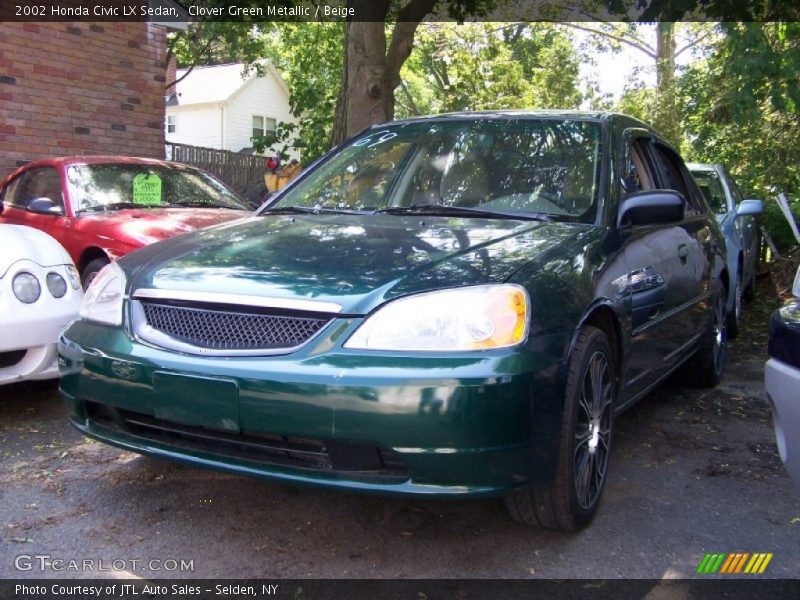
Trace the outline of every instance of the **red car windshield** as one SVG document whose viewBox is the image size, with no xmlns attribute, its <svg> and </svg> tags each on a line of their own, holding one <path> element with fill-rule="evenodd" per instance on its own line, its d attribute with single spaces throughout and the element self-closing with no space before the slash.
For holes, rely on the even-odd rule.
<svg viewBox="0 0 800 600">
<path fill-rule="evenodd" d="M 202 207 L 250 210 L 235 193 L 220 182 L 197 169 L 141 164 L 105 164 L 73 165 L 68 168 L 67 175 L 75 212 L 113 210 L 125 208 Z"/>
</svg>

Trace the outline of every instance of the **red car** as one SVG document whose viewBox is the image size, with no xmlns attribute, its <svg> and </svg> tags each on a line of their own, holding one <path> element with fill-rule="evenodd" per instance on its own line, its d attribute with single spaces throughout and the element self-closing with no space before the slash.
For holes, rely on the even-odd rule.
<svg viewBox="0 0 800 600">
<path fill-rule="evenodd" d="M 5 206 L 0 222 L 31 226 L 50 234 L 66 248 L 79 271 L 84 288 L 105 264 L 143 246 L 178 234 L 248 216 L 252 210 L 236 194 L 204 171 L 181 164 L 143 158 L 83 156 L 44 160 L 27 164 L 7 177 L 0 191 L 0 200 Z"/>
</svg>

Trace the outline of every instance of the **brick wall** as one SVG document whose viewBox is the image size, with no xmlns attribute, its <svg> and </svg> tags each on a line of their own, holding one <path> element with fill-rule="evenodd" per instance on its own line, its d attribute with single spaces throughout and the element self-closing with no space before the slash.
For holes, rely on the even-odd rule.
<svg viewBox="0 0 800 600">
<path fill-rule="evenodd" d="M 164 157 L 164 99 L 166 42 L 164 29 L 147 23 L 22 23 L 0 22 L 0 180 L 16 167 L 30 161 L 51 156 L 106 154 Z"/>
</svg>

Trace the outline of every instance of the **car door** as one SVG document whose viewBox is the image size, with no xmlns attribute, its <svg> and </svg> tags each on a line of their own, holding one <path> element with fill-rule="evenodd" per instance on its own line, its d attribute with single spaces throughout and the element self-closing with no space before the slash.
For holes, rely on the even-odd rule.
<svg viewBox="0 0 800 600">
<path fill-rule="evenodd" d="M 708 303 L 711 292 L 711 270 L 718 247 L 719 238 L 712 229 L 716 224 L 702 198 L 702 194 L 680 156 L 666 144 L 656 141 L 653 146 L 659 162 L 662 188 L 678 191 L 686 200 L 684 220 L 676 226 L 677 262 L 672 278 L 676 312 L 673 320 L 677 329 L 679 343 L 674 358 L 679 361 L 694 348 L 696 340 L 704 332 L 708 317 Z"/>
<path fill-rule="evenodd" d="M 749 283 L 755 270 L 758 254 L 758 230 L 757 219 L 755 215 L 746 215 L 741 217 L 735 217 L 734 226 L 739 234 L 743 253 L 742 277 L 744 287 Z M 731 193 L 734 213 L 744 198 L 738 186 L 728 173 L 724 171 L 724 175 Z"/>
<path fill-rule="evenodd" d="M 622 235 L 622 249 L 614 260 L 622 263 L 614 266 L 615 272 L 621 274 L 616 281 L 616 288 L 627 297 L 624 303 L 630 322 L 630 349 L 624 369 L 626 396 L 635 396 L 645 390 L 665 373 L 683 341 L 681 305 L 686 302 L 688 293 L 687 286 L 679 281 L 684 266 L 679 255 L 684 245 L 687 249 L 691 239 L 681 224 L 661 223 L 629 226 Z M 661 188 L 663 183 L 652 134 L 646 130 L 628 129 L 623 134 L 621 199 L 635 192 Z"/>
</svg>

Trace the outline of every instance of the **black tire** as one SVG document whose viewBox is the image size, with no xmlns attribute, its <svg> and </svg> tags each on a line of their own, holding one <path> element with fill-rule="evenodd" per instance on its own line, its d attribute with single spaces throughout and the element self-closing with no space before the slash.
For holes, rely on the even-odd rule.
<svg viewBox="0 0 800 600">
<path fill-rule="evenodd" d="M 744 309 L 744 291 L 743 284 L 741 280 L 741 273 L 737 275 L 736 285 L 734 292 L 734 304 L 732 309 L 727 315 L 726 321 L 727 339 L 734 339 L 738 336 Z"/>
<path fill-rule="evenodd" d="M 691 380 L 697 387 L 712 388 L 719 384 L 724 370 L 727 337 L 725 311 L 725 289 L 721 284 L 715 297 L 713 310 L 697 351 L 688 365 L 687 375 L 691 375 Z"/>
<path fill-rule="evenodd" d="M 587 526 L 594 516 L 601 498 L 607 476 L 613 426 L 613 415 L 616 390 L 612 350 L 604 333 L 595 327 L 587 326 L 579 334 L 569 365 L 565 395 L 565 403 L 556 473 L 552 482 L 530 489 L 517 490 L 504 498 L 505 506 L 511 517 L 522 524 L 550 529 L 574 532 Z"/>
<path fill-rule="evenodd" d="M 94 278 L 101 269 L 111 262 L 107 257 L 103 256 L 94 259 L 86 265 L 81 273 L 81 281 L 83 289 L 86 290 Z"/>
</svg>

